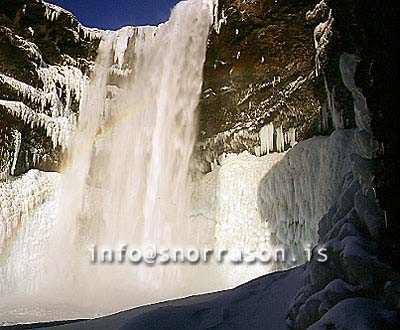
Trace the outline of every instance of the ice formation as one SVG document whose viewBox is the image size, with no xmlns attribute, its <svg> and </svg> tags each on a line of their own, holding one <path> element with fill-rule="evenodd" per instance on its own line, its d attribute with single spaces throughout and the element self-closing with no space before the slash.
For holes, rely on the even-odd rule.
<svg viewBox="0 0 400 330">
<path fill-rule="evenodd" d="M 299 143 L 287 153 L 285 158 L 272 169 L 261 181 L 259 185 L 259 207 L 263 221 L 267 222 L 271 235 L 271 244 L 284 247 L 293 256 L 297 259 L 294 263 L 304 262 L 306 256 L 304 252 L 307 248 L 314 246 L 318 239 L 317 230 L 320 219 L 336 199 L 340 191 L 343 180 L 351 164 L 350 156 L 353 152 L 353 130 L 339 130 L 329 137 L 315 137 Z M 320 184 L 326 181 L 330 184 Z"/>
<path fill-rule="evenodd" d="M 272 122 L 261 129 L 259 134 L 261 142 L 261 155 L 263 155 L 267 154 L 271 151 L 273 150 L 273 146 L 274 128 Z"/>
<path fill-rule="evenodd" d="M 53 107 L 52 116 L 62 116 L 70 118 L 74 116 L 71 109 L 71 105 L 74 96 L 78 103 L 81 103 L 82 96 L 88 82 L 88 78 L 84 75 L 80 69 L 72 66 L 66 66 L 50 65 L 48 66 L 39 68 L 38 73 L 40 78 L 44 84 L 43 91 L 48 98 Z M 61 97 L 60 92 L 65 92 L 65 103 L 63 107 L 60 99 Z M 60 85 L 60 88 L 56 87 Z"/>
<path fill-rule="evenodd" d="M 354 101 L 354 111 L 355 115 L 356 123 L 359 128 L 364 130 L 371 131 L 371 127 L 370 124 L 371 120 L 371 116 L 369 112 L 366 100 L 360 89 L 356 86 L 354 77 L 357 66 L 360 60 L 356 55 L 345 53 L 343 53 L 340 58 L 340 69 L 342 77 L 343 82 L 350 92 L 352 93 Z"/>
<path fill-rule="evenodd" d="M 20 149 L 21 145 L 21 133 L 17 130 L 13 130 L 12 133 L 14 140 L 14 151 L 13 160 L 10 172 L 12 176 L 15 174 L 15 171 L 19 154 Z"/>
<path fill-rule="evenodd" d="M 207 150 L 207 143 L 221 143 L 233 149 L 244 146 L 256 153 L 257 157 L 246 152 L 238 155 L 214 153 L 208 160 L 212 172 L 192 182 L 192 196 L 188 187 L 189 163 L 196 134 L 194 113 L 200 93 L 208 32 L 214 15 L 214 29 L 217 34 L 226 22 L 224 10 L 220 14 L 217 1 L 190 0 L 176 6 L 169 22 L 158 27 L 128 27 L 116 32 L 88 29 L 78 25 L 78 34 L 83 30 L 84 38 L 102 38 L 91 86 L 87 88 L 87 79 L 80 70 L 71 65 L 45 66 L 36 46 L 16 37 L 14 41 L 27 49 L 33 58 L 39 61 L 38 74 L 45 86 L 41 90 L 1 74 L 0 82 L 16 91 L 17 95 L 38 108 L 32 109 L 21 101 L 0 100 L 0 107 L 26 124 L 45 129 L 55 146 L 71 146 L 70 153 L 59 193 L 60 175 L 31 171 L 18 178 L 9 178 L 0 184 L 0 249 L 2 253 L 0 279 L 2 292 L 36 295 L 44 291 L 48 294 L 59 295 L 60 278 L 67 291 L 61 294 L 80 302 L 82 296 L 95 298 L 95 303 L 124 306 L 123 295 L 129 306 L 146 302 L 235 285 L 271 270 L 265 266 L 233 268 L 221 266 L 220 273 L 211 273 L 203 277 L 201 272 L 173 268 L 172 274 L 159 269 L 125 267 L 107 272 L 101 267 L 87 267 L 87 247 L 94 243 L 114 248 L 114 243 L 140 244 L 211 244 L 216 248 L 239 249 L 255 249 L 285 246 L 297 260 L 291 260 L 290 265 L 304 262 L 304 250 L 318 243 L 317 226 L 320 219 L 338 198 L 343 203 L 325 217 L 320 229 L 327 232 L 325 225 L 340 215 L 346 206 L 342 184 L 350 182 L 346 174 L 350 167 L 362 188 L 354 202 L 354 208 L 363 219 L 372 237 L 379 238 L 382 231 L 381 213 L 374 207 L 367 208 L 372 198 L 368 193 L 373 177 L 371 161 L 376 150 L 376 143 L 370 134 L 369 115 L 365 99 L 353 80 L 358 58 L 344 53 L 339 63 L 344 83 L 353 94 L 358 130 L 337 130 L 331 137 L 316 137 L 300 143 L 296 143 L 296 129 L 268 124 L 258 132 L 249 124 L 218 134 L 214 142 L 206 141 L 201 147 Z M 329 42 L 333 20 L 331 16 L 315 29 L 316 75 L 321 70 L 320 57 Z M 249 87 L 239 99 L 239 103 L 253 106 L 249 99 L 254 90 L 281 83 L 281 77 L 274 77 L 273 81 Z M 54 5 L 46 4 L 46 18 L 51 21 L 69 13 Z M 299 76 L 281 94 L 287 98 L 311 77 Z M 340 117 L 335 117 L 334 92 L 326 88 L 335 128 L 344 127 Z M 14 154 L 10 172 L 14 174 L 22 136 L 14 130 Z M 82 104 L 78 129 L 74 133 L 75 117 L 70 107 L 74 100 Z M 327 292 L 341 292 L 350 289 L 339 281 L 327 285 Z M 343 242 L 335 241 L 331 245 L 347 257 L 349 250 Z M 69 251 L 58 264 L 59 269 L 54 270 L 53 264 L 60 251 Z M 121 294 L 119 302 L 109 302 L 111 294 Z M 110 85 L 110 74 L 119 77 L 118 84 Z M 325 8 L 321 2 L 309 16 Z M 351 225 L 339 232 L 355 232 Z M 312 298 L 310 304 L 323 297 L 323 293 Z M 117 281 L 119 286 L 106 289 Z M 65 93 L 65 101 L 61 102 L 61 93 Z M 132 303 L 132 292 L 138 300 Z M 358 154 L 351 156 L 356 146 Z M 80 281 L 77 286 L 74 281 L 78 276 Z M 298 305 L 306 303 L 299 298 Z M 74 132 L 71 143 L 69 137 Z"/>
<path fill-rule="evenodd" d="M 307 266 L 305 284 L 291 304 L 287 320 L 288 327 L 297 330 L 304 329 L 317 330 L 329 327 L 342 328 L 376 329 L 377 325 L 383 329 L 394 329 L 398 327 L 398 308 L 399 304 L 398 287 L 398 274 L 379 258 L 378 245 L 382 240 L 386 227 L 385 215 L 377 200 L 375 190 L 370 184 L 376 170 L 376 154 L 379 147 L 374 138 L 370 126 L 370 115 L 365 98 L 355 84 L 354 77 L 358 61 L 355 55 L 343 53 L 340 60 L 340 68 L 344 84 L 353 93 L 355 114 L 359 128 L 353 130 L 354 147 L 345 179 L 341 186 L 340 193 L 330 208 L 324 215 L 319 224 L 319 244 L 328 250 L 331 256 L 326 263 L 319 263 L 314 257 Z"/>
<path fill-rule="evenodd" d="M 331 39 L 333 32 L 332 28 L 334 23 L 334 20 L 332 16 L 332 10 L 327 7 L 325 0 L 322 0 L 312 11 L 307 12 L 307 18 L 312 19 L 319 15 L 324 11 L 328 11 L 328 17 L 326 21 L 320 23 L 315 27 L 314 34 L 314 41 L 316 53 L 315 56 L 315 75 L 319 76 L 321 69 L 321 56 L 325 55 L 326 51 Z"/>
<path fill-rule="evenodd" d="M 296 143 L 296 129 L 290 127 L 285 133 L 282 125 L 276 129 L 274 129 L 273 123 L 269 123 L 271 124 L 266 125 L 260 130 L 259 134 L 261 145 L 260 149 L 260 154 L 263 155 L 267 154 L 271 151 L 282 152 L 286 150 L 286 146 L 293 147 Z M 274 147 L 274 134 L 275 136 L 275 142 L 276 142 Z M 258 152 L 255 154 L 258 155 Z"/>
<path fill-rule="evenodd" d="M 213 0 L 213 5 L 214 3 L 213 10 L 214 19 L 213 17 L 214 26 L 213 24 L 214 31 L 218 34 L 220 33 L 222 25 L 227 23 L 227 17 L 225 14 L 224 8 L 221 12 L 221 16 L 219 16 L 219 0 Z"/>
<path fill-rule="evenodd" d="M 67 146 L 69 138 L 76 124 L 76 114 L 72 109 L 72 105 L 80 105 L 83 93 L 88 83 L 88 79 L 79 68 L 68 64 L 60 65 L 49 65 L 44 62 L 41 54 L 37 46 L 17 35 L 13 35 L 11 30 L 6 30 L 6 34 L 12 44 L 26 51 L 29 57 L 37 67 L 36 71 L 43 86 L 40 88 L 36 88 L 26 83 L 2 73 L 0 75 L 0 85 L 12 91 L 13 99 L 4 100 L 0 100 L 0 107 L 12 116 L 22 121 L 23 123 L 32 127 L 40 127 L 46 129 L 46 134 L 51 140 L 54 147 L 60 146 L 64 148 Z M 11 169 L 16 168 L 14 163 Z M 34 163 L 38 159 L 32 159 Z"/>
<path fill-rule="evenodd" d="M 62 12 L 65 13 L 70 14 L 69 12 L 60 7 L 49 3 L 45 3 L 45 15 L 48 20 L 52 21 L 57 20 Z"/>
<path fill-rule="evenodd" d="M 31 227 L 30 222 L 37 212 L 39 208 L 43 207 L 47 200 L 53 198 L 59 182 L 59 174 L 41 172 L 37 170 L 32 170 L 20 177 L 14 178 L 9 178 L 4 181 L 0 182 L 0 249 L 2 257 L 7 254 L 15 248 L 14 239 L 19 236 L 20 227 L 24 228 L 30 226 L 30 234 L 42 235 L 47 233 L 37 231 Z M 5 276 L 12 277 L 13 273 L 7 271 L 9 262 L 5 263 L 4 258 L 0 260 L 2 271 L 0 281 L 2 290 L 8 282 L 5 280 Z M 35 246 L 28 246 L 29 239 L 25 242 L 21 242 L 21 249 L 26 243 L 26 256 L 34 256 L 35 250 Z M 45 213 L 41 217 L 43 221 L 47 221 Z M 8 261 L 12 261 L 9 257 Z"/>
<path fill-rule="evenodd" d="M 220 159 L 220 163 L 212 171 L 193 183 L 193 190 L 190 214 L 194 222 L 212 222 L 215 228 L 211 235 L 215 238 L 214 246 L 218 249 L 224 249 L 259 250 L 270 247 L 270 235 L 267 223 L 262 221 L 257 205 L 257 193 L 258 185 L 263 176 L 270 171 L 272 167 L 284 158 L 285 153 L 275 153 L 260 157 L 253 156 L 246 151 L 238 155 L 234 154 L 225 155 Z M 235 265 L 225 270 L 225 284 L 229 287 L 238 285 L 259 275 L 265 274 L 269 268 L 265 265 L 252 266 L 240 265 Z M 220 269 L 230 266 L 228 265 L 220 265 Z"/>
<path fill-rule="evenodd" d="M 48 137 L 51 138 L 54 148 L 58 146 L 66 147 L 70 137 L 73 131 L 74 127 L 69 121 L 68 118 L 60 116 L 55 118 L 54 117 L 50 117 L 42 113 L 39 113 L 33 110 L 21 102 L 13 101 L 8 101 L 0 100 L 0 107 L 4 108 L 7 112 L 33 128 L 37 127 L 41 127 L 45 129 Z"/>
</svg>

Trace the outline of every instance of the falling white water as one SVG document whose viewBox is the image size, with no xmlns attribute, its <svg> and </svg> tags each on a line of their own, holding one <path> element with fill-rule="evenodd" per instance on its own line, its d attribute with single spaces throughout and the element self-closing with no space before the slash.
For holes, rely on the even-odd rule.
<svg viewBox="0 0 400 330">
<path fill-rule="evenodd" d="M 179 3 L 173 11 L 169 21 L 157 27 L 127 27 L 115 32 L 103 32 L 91 82 L 82 102 L 78 127 L 68 147 L 68 157 L 65 161 L 60 192 L 56 195 L 56 182 L 51 181 L 52 193 L 48 196 L 37 188 L 39 184 L 32 184 L 32 191 L 43 200 L 43 205 L 36 207 L 35 212 L 23 209 L 9 219 L 9 207 L 1 207 L 7 226 L 5 251 L 2 255 L 1 289 L 3 294 L 31 297 L 49 297 L 51 302 L 62 296 L 69 303 L 76 305 L 93 305 L 100 313 L 213 289 L 208 283 L 210 278 L 199 274 L 199 267 L 171 265 L 155 267 L 131 264 L 127 258 L 125 264 L 91 264 L 90 247 L 118 249 L 123 245 L 144 250 L 148 246 L 173 249 L 177 247 L 198 246 L 207 243 L 200 237 L 208 231 L 204 226 L 200 232 L 190 225 L 186 213 L 190 195 L 188 179 L 189 164 L 196 135 L 196 109 L 201 91 L 203 69 L 209 30 L 212 24 L 212 2 L 203 0 L 190 0 Z M 22 185 L 29 181 L 30 175 L 25 175 L 20 180 Z M 30 216 L 19 219 L 19 212 Z M 26 192 L 21 188 L 21 197 Z"/>
<path fill-rule="evenodd" d="M 201 90 L 207 40 L 211 20 L 209 3 L 201 0 L 191 0 L 177 4 L 169 21 L 158 27 L 125 28 L 116 32 L 106 32 L 100 45 L 91 84 L 83 102 L 78 128 L 70 147 L 61 193 L 61 204 L 48 258 L 44 290 L 58 292 L 77 297 L 108 301 L 108 305 L 123 306 L 124 297 L 130 305 L 145 303 L 192 293 L 193 283 L 185 283 L 182 267 L 151 267 L 143 265 L 102 265 L 90 265 L 90 249 L 94 244 L 99 248 L 117 249 L 125 244 L 130 248 L 145 248 L 150 245 L 160 248 L 172 248 L 177 245 L 198 243 L 185 217 L 187 198 L 189 164 L 196 134 L 195 113 Z M 110 302 L 110 294 L 118 297 L 118 302 Z M 115 73 L 122 71 L 126 73 L 122 76 Z"/>
</svg>

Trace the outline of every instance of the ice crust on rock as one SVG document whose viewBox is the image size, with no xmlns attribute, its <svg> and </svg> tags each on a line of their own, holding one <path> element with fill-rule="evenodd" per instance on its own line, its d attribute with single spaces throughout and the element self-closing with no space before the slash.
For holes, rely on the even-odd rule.
<svg viewBox="0 0 400 330">
<path fill-rule="evenodd" d="M 44 85 L 43 90 L 45 94 L 49 99 L 53 107 L 52 116 L 60 116 L 69 117 L 74 116 L 71 109 L 71 105 L 74 96 L 79 105 L 80 104 L 86 87 L 89 81 L 87 77 L 83 74 L 81 70 L 72 66 L 66 66 L 53 65 L 39 68 L 38 73 Z M 65 96 L 64 107 L 62 106 L 60 92 L 65 91 Z M 57 86 L 61 86 L 61 90 L 57 87 Z"/>
<path fill-rule="evenodd" d="M 51 139 L 54 149 L 59 146 L 63 148 L 67 147 L 69 138 L 75 127 L 80 104 L 89 79 L 78 66 L 77 62 L 66 56 L 62 65 L 49 65 L 43 61 L 39 48 L 34 44 L 15 34 L 10 30 L 4 27 L 6 35 L 12 44 L 24 50 L 36 68 L 35 70 L 39 78 L 38 88 L 0 72 L 0 85 L 11 91 L 12 98 L 0 100 L 0 107 L 2 111 L 32 128 L 44 128 L 47 136 Z M 9 169 L 2 169 L 2 177 L 14 174 L 17 158 L 17 154 L 11 154 L 11 149 L 3 147 L 1 152 L 5 159 L 11 160 Z M 37 164 L 38 159 L 35 153 L 31 153 L 34 159 L 27 159 L 26 163 Z M 24 130 L 20 129 L 18 136 L 22 134 Z M 19 139 L 25 141 L 21 135 Z"/>
<path fill-rule="evenodd" d="M 271 239 L 274 245 L 285 247 L 291 255 L 299 256 L 295 263 L 304 262 L 304 249 L 314 245 L 318 240 L 317 230 L 320 219 L 338 197 L 344 177 L 350 166 L 350 156 L 354 150 L 352 145 L 354 130 L 339 130 L 329 137 L 315 137 L 299 143 L 286 153 L 282 161 L 269 171 L 259 184 L 258 202 L 262 220 L 268 223 L 268 227 L 271 232 Z M 320 184 L 323 182 L 329 182 L 329 184 Z"/>
<path fill-rule="evenodd" d="M 357 126 L 361 129 L 364 129 L 371 132 L 371 116 L 368 107 L 366 99 L 359 88 L 356 85 L 354 76 L 360 59 L 355 55 L 343 53 L 340 58 L 340 70 L 343 82 L 350 92 L 352 93 L 354 101 L 354 112 Z"/>
<path fill-rule="evenodd" d="M 24 122 L 32 128 L 41 127 L 45 129 L 47 136 L 51 139 L 54 148 L 58 146 L 66 147 L 70 137 L 74 129 L 74 125 L 70 123 L 66 117 L 58 116 L 60 117 L 50 117 L 42 113 L 38 113 L 33 110 L 21 102 L 0 100 L 0 107 L 4 108 L 8 113 Z"/>
<path fill-rule="evenodd" d="M 0 183 L 0 251 L 4 251 L 7 241 L 13 237 L 15 231 L 18 226 L 27 225 L 31 217 L 42 204 L 52 197 L 59 183 L 60 174 L 54 173 L 47 173 L 36 170 L 32 170 L 19 177 L 9 178 Z"/>
</svg>

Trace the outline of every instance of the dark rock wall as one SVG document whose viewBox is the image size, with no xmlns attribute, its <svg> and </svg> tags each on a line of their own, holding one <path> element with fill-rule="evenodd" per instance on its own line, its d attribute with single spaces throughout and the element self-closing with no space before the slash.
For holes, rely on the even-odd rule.
<svg viewBox="0 0 400 330">
<path fill-rule="evenodd" d="M 343 0 L 339 1 L 327 1 L 328 5 L 332 8 L 335 21 L 335 33 L 337 53 L 343 51 L 359 55 L 360 61 L 356 74 L 356 83 L 362 90 L 365 96 L 372 115 L 372 127 L 374 135 L 381 145 L 379 156 L 379 166 L 377 170 L 374 185 L 380 205 L 386 212 L 388 228 L 380 243 L 380 252 L 383 258 L 399 270 L 400 266 L 400 224 L 399 220 L 400 214 L 398 199 L 400 195 L 399 162 L 398 149 L 399 143 L 399 135 L 397 131 L 399 124 L 395 101 L 399 83 L 398 66 L 395 52 L 398 30 L 396 23 L 398 14 L 394 1 L 384 1 L 371 0 L 363 1 L 359 0 L 349 1 Z M 332 84 L 340 76 L 334 73 L 337 67 L 333 61 L 329 66 L 329 70 L 333 73 L 329 80 Z"/>
<path fill-rule="evenodd" d="M 203 93 L 199 107 L 199 150 L 201 158 L 211 162 L 224 152 L 240 152 L 246 149 L 254 153 L 254 147 L 260 144 L 258 133 L 263 126 L 272 122 L 276 128 L 282 125 L 284 130 L 296 127 L 298 139 L 302 140 L 321 132 L 321 106 L 324 102 L 325 94 L 321 93 L 321 85 L 316 83 L 315 64 L 315 51 L 313 33 L 315 26 L 320 23 L 319 18 L 312 20 L 307 19 L 306 14 L 316 6 L 316 1 L 310 0 L 292 1 L 288 0 L 276 1 L 255 0 L 249 1 L 235 1 L 219 0 L 218 17 L 219 21 L 211 32 L 205 65 Z"/>
<path fill-rule="evenodd" d="M 204 75 L 204 91 L 200 106 L 200 136 L 211 137 L 217 133 L 231 129 L 240 123 L 244 125 L 251 121 L 258 128 L 272 120 L 276 120 L 288 126 L 304 125 L 304 134 L 306 134 L 318 116 L 315 109 L 309 113 L 312 105 L 317 103 L 311 85 L 311 78 L 302 84 L 302 90 L 292 94 L 290 98 L 285 98 L 282 94 L 288 87 L 289 83 L 296 81 L 300 77 L 306 78 L 313 74 L 314 62 L 313 26 L 306 21 L 306 12 L 313 7 L 315 1 L 227 1 L 222 0 L 219 4 L 218 18 L 226 17 L 226 23 L 222 21 L 219 34 L 215 29 L 211 32 Z"/>
</svg>

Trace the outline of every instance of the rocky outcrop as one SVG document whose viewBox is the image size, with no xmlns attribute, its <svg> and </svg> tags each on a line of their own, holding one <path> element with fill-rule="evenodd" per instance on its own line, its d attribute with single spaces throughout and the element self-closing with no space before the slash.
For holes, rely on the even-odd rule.
<svg viewBox="0 0 400 330">
<path fill-rule="evenodd" d="M 2 176 L 21 174 L 32 168 L 47 170 L 55 170 L 59 168 L 62 152 L 68 133 L 72 129 L 78 115 L 83 86 L 88 79 L 98 44 L 97 32 L 83 27 L 72 14 L 55 6 L 34 0 L 1 2 L 0 11 L 0 161 L 0 172 Z"/>
<path fill-rule="evenodd" d="M 318 22 L 307 20 L 307 12 L 313 9 L 316 1 L 228 1 L 220 0 L 217 9 L 216 21 L 210 37 L 205 68 L 203 93 L 199 108 L 200 123 L 198 148 L 202 159 L 212 162 L 225 152 L 240 152 L 244 150 L 256 153 L 255 148 L 260 145 L 259 131 L 264 126 L 272 122 L 276 128 L 282 126 L 284 133 L 291 128 L 297 128 L 297 138 L 303 140 L 321 131 L 321 104 L 315 84 L 316 79 L 313 32 Z"/>
</svg>

